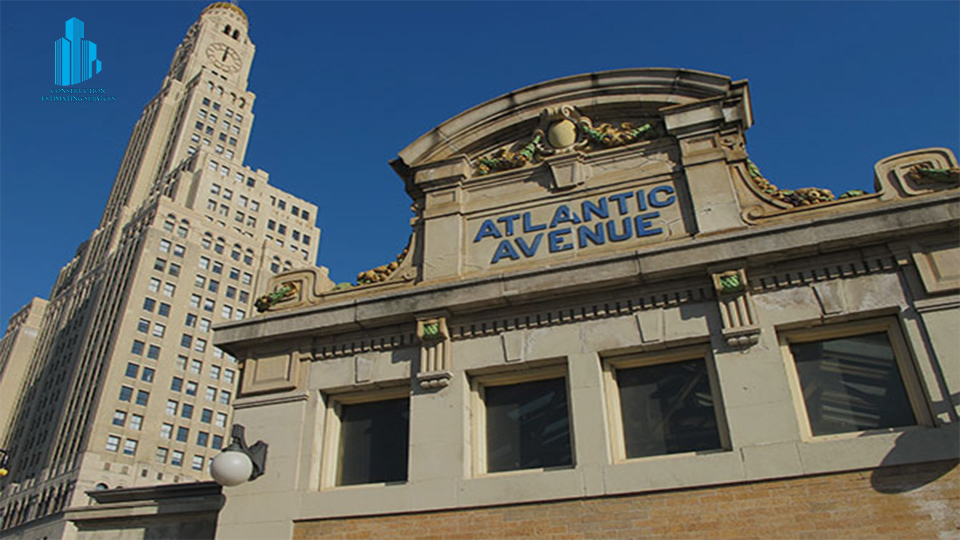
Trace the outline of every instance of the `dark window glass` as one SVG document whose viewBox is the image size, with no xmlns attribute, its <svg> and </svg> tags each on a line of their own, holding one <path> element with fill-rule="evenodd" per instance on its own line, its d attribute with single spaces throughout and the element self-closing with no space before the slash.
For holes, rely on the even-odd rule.
<svg viewBox="0 0 960 540">
<path fill-rule="evenodd" d="M 485 388 L 487 447 L 487 459 L 488 471 L 492 472 L 568 465 L 572 464 L 572 456 L 565 379 L 561 378 L 506 386 L 494 386 Z"/>
<path fill-rule="evenodd" d="M 406 481 L 407 475 L 409 424 L 409 398 L 357 404 L 342 405 L 339 468 L 337 478 L 337 485 L 351 485 L 369 483 Z"/>
<path fill-rule="evenodd" d="M 880 332 L 871 334 L 813 342 L 791 344 L 790 348 L 796 364 L 812 433 L 819 435 L 912 425 L 916 423 L 887 333 Z"/>
<path fill-rule="evenodd" d="M 135 378 L 138 376 L 139 365 L 132 363 L 128 363 L 125 373 L 125 377 Z"/>
<path fill-rule="evenodd" d="M 155 360 L 159 358 L 160 354 L 160 348 L 155 345 L 151 345 L 148 347 L 147 358 Z"/>
<path fill-rule="evenodd" d="M 136 405 L 146 406 L 148 402 L 149 396 L 149 392 L 142 390 L 138 390 L 136 400 Z"/>
<path fill-rule="evenodd" d="M 177 441 L 184 442 L 188 441 L 189 433 L 189 429 L 185 427 L 178 427 L 176 438 Z"/>
<path fill-rule="evenodd" d="M 616 375 L 620 396 L 626 457 L 631 458 L 721 448 L 714 404 L 705 361 L 698 359 L 687 361 L 617 370 Z"/>
</svg>

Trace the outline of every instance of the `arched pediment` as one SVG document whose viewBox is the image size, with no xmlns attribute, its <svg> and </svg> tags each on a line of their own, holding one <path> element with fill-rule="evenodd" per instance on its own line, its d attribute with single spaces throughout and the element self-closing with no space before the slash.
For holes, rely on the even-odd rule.
<svg viewBox="0 0 960 540">
<path fill-rule="evenodd" d="M 746 86 L 741 82 L 732 82 L 729 77 L 695 70 L 664 68 L 635 68 L 570 76 L 536 84 L 506 94 L 476 106 L 444 122 L 420 137 L 400 152 L 395 167 L 416 167 L 462 155 L 471 158 L 520 138 L 536 128 L 542 112 L 564 106 L 571 107 L 599 122 L 607 122 L 634 117 L 655 116 L 661 108 L 728 96 L 737 88 Z"/>
</svg>

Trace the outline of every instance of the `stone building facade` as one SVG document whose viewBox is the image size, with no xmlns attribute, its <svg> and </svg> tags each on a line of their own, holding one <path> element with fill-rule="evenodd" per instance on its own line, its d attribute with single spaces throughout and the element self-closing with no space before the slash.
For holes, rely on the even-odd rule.
<svg viewBox="0 0 960 540">
<path fill-rule="evenodd" d="M 212 324 L 249 317 L 269 275 L 295 267 L 313 267 L 319 244 L 316 206 L 271 185 L 268 172 L 243 165 L 252 126 L 255 95 L 246 87 L 255 48 L 249 37 L 246 15 L 232 3 L 213 3 L 204 10 L 180 43 L 157 95 L 148 102 L 134 128 L 99 225 L 60 273 L 47 303 L 34 303 L 25 324 L 3 339 L 3 446 L 10 454 L 10 474 L 0 480 L 0 520 L 4 538 L 70 538 L 76 532 L 63 517 L 67 509 L 88 504 L 87 491 L 208 480 L 209 460 L 228 443 L 231 409 L 240 373 L 235 359 L 213 345 Z M 18 349 L 30 324 L 36 333 L 33 355 Z"/>
<path fill-rule="evenodd" d="M 33 298 L 30 303 L 20 309 L 10 320 L 0 344 L 0 396 L 16 396 L 27 375 L 27 363 L 19 359 L 32 357 L 47 304 L 46 300 L 39 298 Z M 0 400 L 0 419 L 8 419 L 13 415 L 14 399 L 5 397 Z M 8 422 L 0 420 L 0 441 L 5 440 Z"/>
<path fill-rule="evenodd" d="M 516 91 L 459 114 L 413 142 L 392 162 L 413 202 L 411 243 L 397 261 L 359 276 L 358 286 L 331 288 L 315 270 L 297 270 L 271 277 L 265 315 L 217 326 L 216 344 L 238 357 L 244 369 L 233 419 L 270 447 L 264 476 L 228 489 L 217 538 L 686 538 L 935 537 L 958 534 L 958 431 L 960 360 L 956 338 L 960 282 L 958 162 L 948 149 L 924 149 L 893 156 L 875 164 L 875 189 L 835 195 L 824 189 L 780 190 L 748 158 L 744 137 L 752 122 L 748 83 L 709 73 L 670 69 L 631 69 L 563 78 Z"/>
</svg>

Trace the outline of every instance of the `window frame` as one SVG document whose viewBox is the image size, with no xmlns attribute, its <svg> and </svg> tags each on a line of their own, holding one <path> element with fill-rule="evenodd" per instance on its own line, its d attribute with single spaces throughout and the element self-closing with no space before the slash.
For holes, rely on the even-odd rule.
<svg viewBox="0 0 960 540">
<path fill-rule="evenodd" d="M 116 435 L 108 434 L 107 439 L 104 448 L 107 452 L 119 453 L 121 442 L 121 437 Z"/>
<path fill-rule="evenodd" d="M 916 359 L 912 353 L 898 319 L 894 317 L 881 318 L 841 323 L 828 323 L 806 328 L 778 329 L 778 339 L 801 435 L 802 441 L 817 441 L 854 438 L 872 434 L 901 432 L 906 430 L 934 426 L 933 416 L 925 394 Z M 880 332 L 886 333 L 907 399 L 916 423 L 912 425 L 880 428 L 819 435 L 814 436 L 795 360 L 789 345 L 845 338 L 850 338 Z"/>
<path fill-rule="evenodd" d="M 340 466 L 340 458 L 342 427 L 342 410 L 344 405 L 353 405 L 401 399 L 407 399 L 409 407 L 412 403 L 412 394 L 408 383 L 402 385 L 388 383 L 387 387 L 340 393 L 331 393 L 326 395 L 325 429 L 323 455 L 320 478 L 321 488 L 326 489 L 348 489 L 360 487 L 395 485 L 407 485 L 410 481 L 410 441 L 408 437 L 408 457 L 406 475 L 406 479 L 402 481 L 378 482 L 342 485 L 338 484 L 338 478 Z"/>
<path fill-rule="evenodd" d="M 675 458 L 729 451 L 732 447 L 726 413 L 715 359 L 708 345 L 687 347 L 666 351 L 658 351 L 602 357 L 602 370 L 604 397 L 607 410 L 607 429 L 610 447 L 610 456 L 613 464 L 650 460 Z M 714 449 L 660 454 L 648 456 L 627 457 L 620 390 L 616 377 L 616 371 L 684 362 L 692 360 L 703 360 L 707 371 L 708 380 L 714 407 L 720 446 Z"/>
<path fill-rule="evenodd" d="M 472 413 L 471 431 L 472 453 L 471 465 L 472 477 L 476 478 L 509 475 L 537 473 L 559 470 L 574 470 L 577 466 L 574 418 L 569 372 L 565 361 L 561 363 L 551 362 L 544 365 L 523 366 L 522 369 L 507 371 L 500 370 L 488 373 L 483 372 L 468 374 L 470 383 L 470 406 Z M 486 388 L 507 386 L 559 379 L 563 379 L 566 389 L 567 413 L 571 463 L 563 465 L 489 472 L 488 459 Z"/>
</svg>

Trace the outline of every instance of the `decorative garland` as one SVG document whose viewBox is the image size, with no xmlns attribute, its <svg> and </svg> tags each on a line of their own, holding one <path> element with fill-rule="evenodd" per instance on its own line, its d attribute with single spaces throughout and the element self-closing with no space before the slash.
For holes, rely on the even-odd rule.
<svg viewBox="0 0 960 540">
<path fill-rule="evenodd" d="M 357 276 L 357 285 L 364 285 L 386 281 L 396 270 L 408 253 L 410 247 L 407 247 L 398 255 L 395 261 L 364 272 L 360 272 Z M 340 286 L 350 284 L 342 284 L 337 286 L 337 290 L 348 288 Z"/>
<path fill-rule="evenodd" d="M 749 176 L 759 190 L 773 198 L 796 207 L 820 204 L 865 195 L 865 191 L 857 189 L 849 190 L 837 197 L 828 188 L 802 188 L 794 190 L 782 190 L 763 177 L 758 168 L 749 158 L 746 163 Z"/>
<path fill-rule="evenodd" d="M 258 312 L 262 313 L 267 311 L 272 307 L 289 296 L 292 296 L 296 290 L 296 286 L 292 283 L 285 283 L 274 291 L 266 294 L 260 297 L 256 300 L 254 305 Z"/>
<path fill-rule="evenodd" d="M 518 143 L 502 147 L 485 156 L 478 157 L 474 163 L 475 173 L 480 176 L 522 167 L 528 164 L 538 162 L 545 157 L 556 153 L 582 149 L 586 151 L 623 146 L 647 139 L 654 134 L 653 124 L 649 123 L 638 126 L 628 122 L 622 122 L 617 128 L 608 123 L 595 125 L 591 119 L 579 113 L 574 107 L 564 106 L 552 112 L 546 110 L 542 111 L 540 125 L 533 133 L 527 144 Z M 559 148 L 553 146 L 545 133 L 565 122 L 573 124 L 577 137 L 573 144 Z"/>
<path fill-rule="evenodd" d="M 939 182 L 946 182 L 955 183 L 960 182 L 960 168 L 956 167 L 946 168 L 935 168 L 918 164 L 910 169 L 907 173 L 908 177 L 915 181 L 929 180 Z"/>
</svg>

